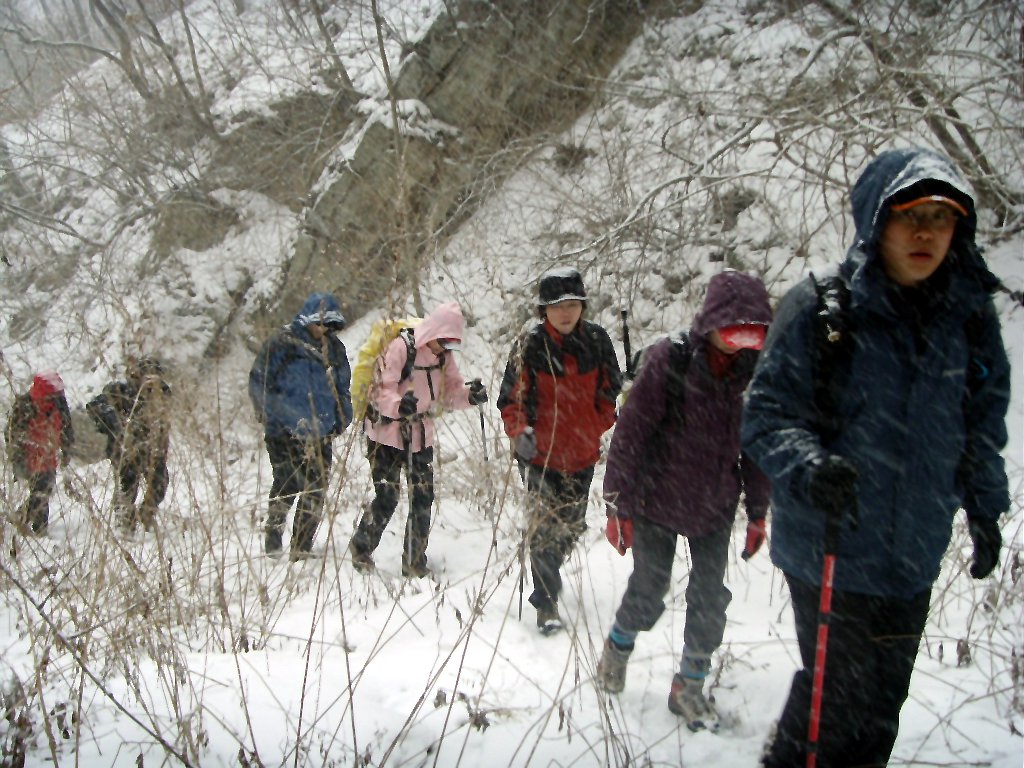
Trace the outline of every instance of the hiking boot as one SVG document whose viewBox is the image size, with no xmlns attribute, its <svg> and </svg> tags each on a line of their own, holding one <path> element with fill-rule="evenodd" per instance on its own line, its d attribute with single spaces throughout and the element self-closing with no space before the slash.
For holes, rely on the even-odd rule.
<svg viewBox="0 0 1024 768">
<path fill-rule="evenodd" d="M 432 571 L 426 563 L 419 565 L 411 565 L 403 563 L 402 568 L 402 576 L 405 578 L 411 578 L 420 579 L 431 575 Z"/>
<path fill-rule="evenodd" d="M 155 517 L 157 507 L 150 502 L 144 501 L 140 506 L 138 512 L 138 518 L 145 531 L 150 532 L 154 532 L 156 528 Z"/>
<path fill-rule="evenodd" d="M 272 528 L 267 528 L 265 532 L 264 547 L 265 554 L 269 556 L 277 556 L 281 554 L 282 548 L 282 533 L 280 529 Z"/>
<path fill-rule="evenodd" d="M 553 605 L 549 607 L 542 607 L 537 609 L 537 626 L 542 635 L 548 636 L 558 632 L 563 629 L 563 624 L 558 616 L 557 606 Z"/>
<path fill-rule="evenodd" d="M 375 564 L 372 556 L 368 553 L 358 551 L 351 543 L 349 547 L 352 564 L 356 571 L 363 573 L 371 573 L 375 568 Z"/>
<path fill-rule="evenodd" d="M 627 663 L 632 651 L 619 648 L 611 640 L 606 638 L 602 655 L 597 666 L 596 677 L 599 687 L 610 693 L 620 693 L 624 688 L 625 684 Z"/>
<path fill-rule="evenodd" d="M 712 704 L 703 694 L 703 679 L 686 679 L 677 674 L 673 678 L 671 689 L 668 699 L 668 708 L 674 714 L 684 719 L 687 726 L 691 731 L 698 731 L 704 729 L 711 731 L 717 731 L 719 727 L 719 717 Z"/>
</svg>

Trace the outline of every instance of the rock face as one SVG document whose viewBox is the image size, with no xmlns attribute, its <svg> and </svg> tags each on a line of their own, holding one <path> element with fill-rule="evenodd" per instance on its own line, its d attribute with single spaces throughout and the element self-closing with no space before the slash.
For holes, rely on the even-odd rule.
<svg viewBox="0 0 1024 768">
<path fill-rule="evenodd" d="M 405 295 L 422 259 L 476 206 L 483 189 L 493 186 L 502 173 L 501 151 L 527 143 L 524 139 L 568 126 L 592 100 L 644 20 L 660 3 L 637 4 L 636 0 L 561 0 L 550 3 L 509 3 L 462 2 L 450 5 L 456 16 L 443 15 L 398 66 L 392 91 L 398 121 L 392 121 L 391 104 L 384 104 L 348 133 L 345 150 L 328 168 L 304 213 L 302 233 L 295 240 L 278 308 L 281 318 L 286 318 L 312 289 L 335 291 L 350 318 L 380 304 L 396 284 Z"/>
</svg>

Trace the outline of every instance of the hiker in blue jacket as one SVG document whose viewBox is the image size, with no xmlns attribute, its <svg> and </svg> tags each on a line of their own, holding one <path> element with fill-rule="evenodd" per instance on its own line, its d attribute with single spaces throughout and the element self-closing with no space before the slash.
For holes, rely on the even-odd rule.
<svg viewBox="0 0 1024 768">
<path fill-rule="evenodd" d="M 309 556 L 321 516 L 328 471 L 332 462 L 332 438 L 341 434 L 352 420 L 350 389 L 351 372 L 344 344 L 334 335 L 346 325 L 336 297 L 325 293 L 312 293 L 292 321 L 268 340 L 257 354 L 249 375 L 249 393 L 259 421 L 263 424 L 267 449 L 273 469 L 273 474 L 265 533 L 265 551 L 272 556 L 281 552 L 284 523 L 293 503 L 297 502 L 290 548 L 292 560 Z"/>
<path fill-rule="evenodd" d="M 996 567 L 1001 541 L 998 517 L 1009 509 L 1008 482 L 1000 452 L 1007 439 L 1005 420 L 1009 397 L 1009 366 L 991 293 L 997 284 L 975 244 L 976 208 L 970 189 L 948 159 L 920 148 L 884 151 L 867 166 L 851 192 L 856 238 L 838 272 L 842 311 L 826 310 L 818 296 L 822 283 L 810 277 L 793 288 L 782 300 L 748 393 L 742 430 L 744 450 L 773 478 L 771 559 L 783 571 L 790 590 L 803 669 L 797 671 L 764 764 L 769 768 L 805 765 L 819 602 L 827 519 L 838 529 L 817 758 L 820 766 L 885 766 L 891 753 L 928 611 L 931 588 L 948 545 L 955 512 L 964 507 L 974 548 L 971 576 L 984 579 Z M 824 317 L 840 350 L 829 358 Z"/>
</svg>

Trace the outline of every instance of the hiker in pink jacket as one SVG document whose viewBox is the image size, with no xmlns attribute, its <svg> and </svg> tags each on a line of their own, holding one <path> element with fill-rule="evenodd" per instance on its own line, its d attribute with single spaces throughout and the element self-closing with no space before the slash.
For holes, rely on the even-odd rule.
<svg viewBox="0 0 1024 768">
<path fill-rule="evenodd" d="M 378 361 L 363 427 L 367 438 L 367 450 L 376 496 L 364 513 L 350 544 L 353 563 L 360 570 L 373 569 L 372 554 L 395 510 L 399 499 L 401 470 L 405 467 L 411 496 L 410 511 L 406 527 L 402 564 L 403 576 L 420 578 L 429 574 L 426 553 L 433 499 L 433 446 L 435 438 L 434 418 L 443 410 L 459 410 L 487 402 L 487 392 L 479 380 L 466 384 L 451 351 L 459 347 L 464 333 L 465 321 L 458 303 L 451 302 L 439 306 L 413 330 L 408 330 L 390 342 Z"/>
</svg>

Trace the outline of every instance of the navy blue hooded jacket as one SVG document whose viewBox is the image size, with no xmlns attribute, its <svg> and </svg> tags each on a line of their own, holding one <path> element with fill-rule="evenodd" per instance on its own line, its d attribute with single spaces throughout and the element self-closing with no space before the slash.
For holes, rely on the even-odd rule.
<svg viewBox="0 0 1024 768">
<path fill-rule="evenodd" d="M 807 495 L 808 470 L 831 453 L 845 457 L 858 469 L 859 526 L 842 528 L 833 587 L 844 591 L 905 599 L 931 587 L 951 537 L 953 515 L 962 506 L 970 517 L 995 519 L 1009 508 L 1008 484 L 1001 452 L 1007 438 L 1005 418 L 1009 400 L 1009 366 L 991 293 L 996 283 L 974 243 L 976 219 L 971 191 L 946 158 L 920 149 L 886 151 L 869 164 L 853 189 L 852 204 L 857 237 L 839 271 L 851 290 L 852 349 L 849 376 L 835 402 L 838 431 L 829 434 L 816 410 L 814 391 L 816 294 L 810 278 L 795 286 L 782 300 L 747 394 L 742 432 L 743 448 L 773 480 L 771 558 L 783 571 L 811 584 L 820 584 L 825 514 L 812 506 Z M 910 187 L 925 184 L 927 193 L 943 193 L 964 205 L 969 214 L 959 220 L 945 262 L 919 289 L 900 288 L 884 274 L 879 244 L 893 198 L 904 200 Z M 965 322 L 979 312 L 980 339 L 974 343 L 989 372 L 967 400 L 969 348 Z"/>
<path fill-rule="evenodd" d="M 325 334 L 322 341 L 315 340 L 307 326 L 317 323 L 339 328 L 345 324 L 337 299 L 330 294 L 313 293 L 293 320 L 265 343 L 256 357 L 249 374 L 249 394 L 266 434 L 271 437 L 293 436 L 299 439 L 321 439 L 340 434 L 353 419 L 350 391 L 351 371 L 344 344 L 331 333 Z"/>
</svg>

